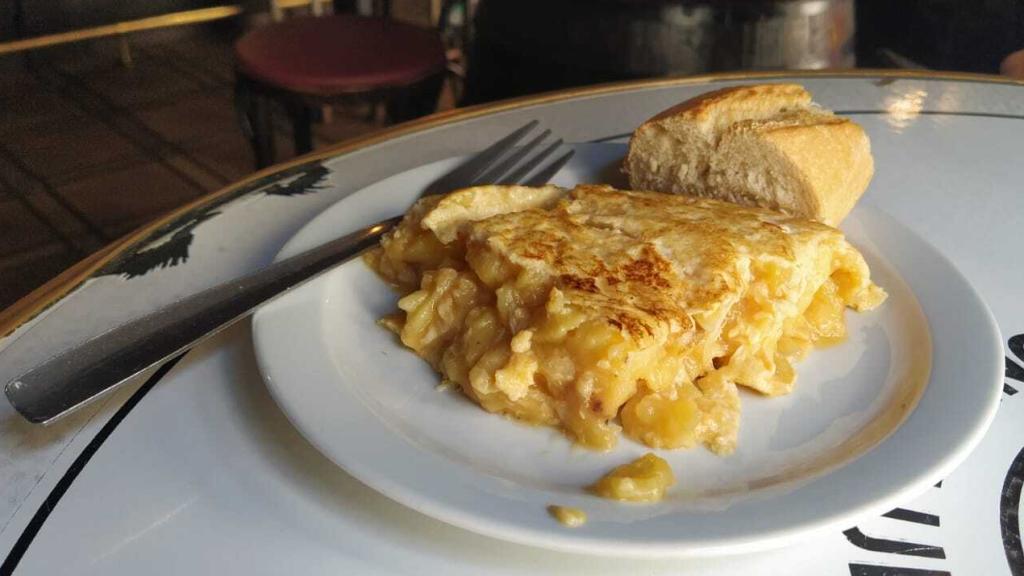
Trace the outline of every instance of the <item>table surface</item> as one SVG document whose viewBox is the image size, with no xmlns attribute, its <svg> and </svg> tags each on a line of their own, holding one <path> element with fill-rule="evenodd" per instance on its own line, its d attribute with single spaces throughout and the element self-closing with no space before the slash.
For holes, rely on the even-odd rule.
<svg viewBox="0 0 1024 576">
<path fill-rule="evenodd" d="M 1017 391 L 1024 383 L 1024 267 L 1020 263 L 1024 200 L 1017 175 L 1024 142 L 1024 94 L 1020 85 L 992 78 L 961 75 L 938 78 L 905 72 L 711 76 L 607 86 L 559 93 L 437 115 L 258 174 L 148 226 L 60 279 L 49 291 L 0 315 L 0 331 L 15 330 L 0 343 L 0 380 L 5 381 L 25 367 L 137 314 L 265 264 L 299 227 L 339 198 L 395 172 L 480 148 L 534 117 L 571 142 L 620 139 L 653 113 L 700 92 L 736 83 L 791 80 L 805 84 L 822 104 L 857 119 L 871 134 L 878 172 L 864 200 L 887 211 L 933 243 L 969 277 L 992 308 L 1004 336 L 1007 377 L 1000 413 L 982 444 L 949 478 L 915 501 L 837 534 L 823 534 L 805 545 L 762 554 L 698 561 L 627 562 L 545 552 L 477 536 L 414 513 L 366 488 L 329 463 L 302 439 L 272 402 L 255 368 L 248 321 L 239 324 L 188 352 L 178 361 L 142 376 L 69 419 L 46 429 L 25 424 L 5 402 L 0 410 L 0 574 L 224 572 L 546 574 L 586 571 L 601 574 L 839 574 L 935 576 L 945 574 L 1024 574 L 1018 511 L 1024 468 L 1024 405 Z"/>
</svg>

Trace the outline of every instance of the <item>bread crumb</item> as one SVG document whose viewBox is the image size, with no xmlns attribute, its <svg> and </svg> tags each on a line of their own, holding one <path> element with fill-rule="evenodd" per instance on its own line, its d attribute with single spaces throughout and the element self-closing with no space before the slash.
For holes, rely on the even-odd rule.
<svg viewBox="0 0 1024 576">
<path fill-rule="evenodd" d="M 551 505 L 546 508 L 550 515 L 554 517 L 558 522 L 567 527 L 574 528 L 581 526 L 587 522 L 587 514 L 582 510 L 575 508 L 555 505 Z"/>
</svg>

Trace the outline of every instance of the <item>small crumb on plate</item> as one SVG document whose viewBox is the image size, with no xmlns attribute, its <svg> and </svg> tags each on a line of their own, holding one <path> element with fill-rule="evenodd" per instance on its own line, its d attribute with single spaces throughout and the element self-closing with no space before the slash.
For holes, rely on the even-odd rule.
<svg viewBox="0 0 1024 576">
<path fill-rule="evenodd" d="M 572 528 L 579 527 L 586 523 L 587 516 L 585 511 L 575 508 L 555 505 L 551 505 L 546 508 L 550 515 L 563 525 Z"/>
</svg>

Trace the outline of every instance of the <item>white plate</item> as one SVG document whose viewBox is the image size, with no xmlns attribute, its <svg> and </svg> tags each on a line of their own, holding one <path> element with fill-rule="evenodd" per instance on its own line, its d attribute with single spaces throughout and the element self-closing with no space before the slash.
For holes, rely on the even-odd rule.
<svg viewBox="0 0 1024 576">
<path fill-rule="evenodd" d="M 842 345 L 814 352 L 798 366 L 799 380 L 791 396 L 769 399 L 744 393 L 739 448 L 733 456 L 719 458 L 702 449 L 664 452 L 680 482 L 665 501 L 650 505 L 619 504 L 587 495 L 580 489 L 605 471 L 648 450 L 624 438 L 609 454 L 576 449 L 556 431 L 522 425 L 484 412 L 457 393 L 437 391 L 438 375 L 374 322 L 395 309 L 396 296 L 360 261 L 353 261 L 263 307 L 254 317 L 254 337 L 259 364 L 272 394 L 296 427 L 324 454 L 367 485 L 423 513 L 486 535 L 548 548 L 609 555 L 677 556 L 739 553 L 789 544 L 811 531 L 849 527 L 861 516 L 883 512 L 923 491 L 949 473 L 981 438 L 995 413 L 1002 385 L 1001 337 L 989 310 L 964 277 L 935 249 L 881 211 L 860 205 L 842 228 L 868 259 L 875 280 L 889 292 L 891 298 L 876 312 L 847 315 L 851 337 Z M 455 165 L 450 159 L 401 173 L 343 199 L 311 222 L 288 243 L 279 256 L 290 255 L 405 208 L 423 186 Z M 576 145 L 577 155 L 554 181 L 559 184 L 615 180 L 623 146 L 615 144 Z M 573 505 L 588 511 L 588 524 L 567 530 L 546 514 L 547 504 Z"/>
</svg>

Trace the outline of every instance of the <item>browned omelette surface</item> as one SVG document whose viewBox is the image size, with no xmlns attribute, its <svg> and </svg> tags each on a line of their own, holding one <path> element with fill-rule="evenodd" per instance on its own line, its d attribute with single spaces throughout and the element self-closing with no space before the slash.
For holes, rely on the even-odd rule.
<svg viewBox="0 0 1024 576">
<path fill-rule="evenodd" d="M 580 186 L 569 192 L 556 188 L 489 187 L 463 189 L 443 198 L 424 198 L 366 260 L 384 277 L 409 293 L 398 302 L 402 313 L 389 321 L 403 341 L 485 409 L 529 422 L 557 426 L 580 444 L 601 450 L 613 446 L 620 429 L 635 440 L 656 448 L 690 447 L 700 441 L 719 454 L 735 450 L 740 407 L 737 384 L 771 395 L 788 393 L 796 379 L 792 364 L 813 346 L 841 340 L 845 334 L 844 308 L 871 309 L 884 300 L 884 292 L 871 282 L 865 261 L 838 230 L 804 219 L 718 201 L 655 193 L 619 191 L 605 186 Z"/>
</svg>

